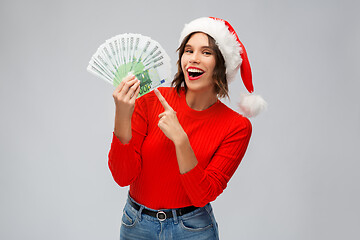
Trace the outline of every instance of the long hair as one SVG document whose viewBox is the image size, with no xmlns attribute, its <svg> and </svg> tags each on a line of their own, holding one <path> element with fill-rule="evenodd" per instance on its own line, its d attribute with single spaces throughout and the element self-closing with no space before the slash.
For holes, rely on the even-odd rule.
<svg viewBox="0 0 360 240">
<path fill-rule="evenodd" d="M 225 61 L 214 39 L 210 36 L 206 34 L 208 38 L 209 46 L 214 52 L 215 60 L 215 67 L 213 71 L 214 89 L 217 95 L 221 98 L 225 97 L 229 98 L 228 91 L 228 84 L 226 76 L 226 72 Z M 181 88 L 183 85 L 186 93 L 187 88 L 184 75 L 181 64 L 181 58 L 184 53 L 185 46 L 193 34 L 198 32 L 193 32 L 186 36 L 177 50 L 179 55 L 179 60 L 178 58 L 177 64 L 178 70 L 171 84 L 176 90 L 179 95 Z"/>
</svg>

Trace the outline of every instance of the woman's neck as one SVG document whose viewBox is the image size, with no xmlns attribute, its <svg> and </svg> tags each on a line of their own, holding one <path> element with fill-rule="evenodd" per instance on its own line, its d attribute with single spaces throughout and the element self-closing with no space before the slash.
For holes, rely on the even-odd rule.
<svg viewBox="0 0 360 240">
<path fill-rule="evenodd" d="M 186 93 L 186 102 L 188 106 L 194 110 L 198 111 L 202 111 L 205 110 L 217 102 L 218 98 L 216 93 L 202 92 L 192 92 L 188 90 Z"/>
</svg>

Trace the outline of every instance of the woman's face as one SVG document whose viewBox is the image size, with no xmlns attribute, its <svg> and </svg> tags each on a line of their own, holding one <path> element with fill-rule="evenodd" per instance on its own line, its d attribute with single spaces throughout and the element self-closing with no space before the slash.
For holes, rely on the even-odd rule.
<svg viewBox="0 0 360 240">
<path fill-rule="evenodd" d="M 214 88 L 213 73 L 216 63 L 214 52 L 209 46 L 209 42 L 207 34 L 202 33 L 194 33 L 191 37 L 185 46 L 184 52 L 181 58 L 181 64 L 182 70 L 184 74 L 186 84 L 188 88 L 188 91 L 201 92 L 207 92 L 214 93 Z"/>
</svg>

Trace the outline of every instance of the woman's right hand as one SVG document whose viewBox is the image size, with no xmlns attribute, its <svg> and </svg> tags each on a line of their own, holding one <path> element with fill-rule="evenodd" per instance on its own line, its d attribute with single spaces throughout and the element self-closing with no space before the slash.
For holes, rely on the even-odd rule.
<svg viewBox="0 0 360 240">
<path fill-rule="evenodd" d="M 129 75 L 123 79 L 121 83 L 118 85 L 113 93 L 113 96 L 116 107 L 115 120 L 114 133 L 123 144 L 127 144 L 130 140 L 132 136 L 131 127 L 131 120 L 135 105 L 135 101 L 140 91 L 140 80 L 136 79 L 134 75 Z"/>
<path fill-rule="evenodd" d="M 113 96 L 116 107 L 116 113 L 125 118 L 130 118 L 130 120 L 133 113 L 135 104 L 135 101 L 140 91 L 140 82 L 134 75 L 130 75 L 126 77 L 122 80 L 122 81 L 116 88 L 113 93 Z"/>
</svg>

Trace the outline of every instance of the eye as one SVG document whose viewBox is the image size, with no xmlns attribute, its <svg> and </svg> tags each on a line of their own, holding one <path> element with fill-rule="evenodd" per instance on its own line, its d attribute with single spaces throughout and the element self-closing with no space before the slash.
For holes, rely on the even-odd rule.
<svg viewBox="0 0 360 240">
<path fill-rule="evenodd" d="M 204 51 L 204 54 L 207 55 L 211 55 L 213 54 L 209 51 Z"/>
<path fill-rule="evenodd" d="M 192 53 L 194 52 L 190 49 L 186 49 L 185 52 L 188 53 Z"/>
</svg>

